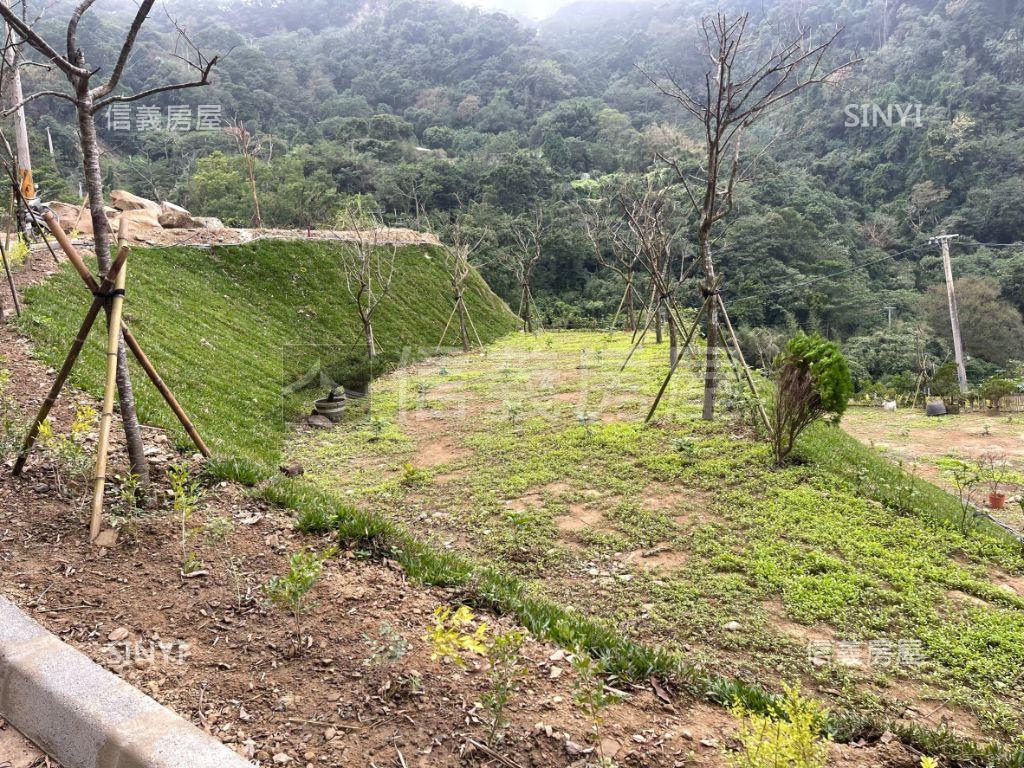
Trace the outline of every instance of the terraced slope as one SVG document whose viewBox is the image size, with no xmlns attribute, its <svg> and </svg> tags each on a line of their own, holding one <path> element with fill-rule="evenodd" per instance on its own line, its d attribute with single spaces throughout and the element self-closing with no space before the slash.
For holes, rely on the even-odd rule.
<svg viewBox="0 0 1024 768">
<path fill-rule="evenodd" d="M 215 453 L 267 463 L 277 461 L 287 417 L 297 415 L 331 380 L 338 381 L 365 364 L 356 311 L 339 266 L 339 243 L 262 241 L 248 245 L 205 248 L 134 249 L 129 264 L 129 288 L 126 315 L 138 338 Z M 379 366 L 392 367 L 403 358 L 416 359 L 435 349 L 453 305 L 450 286 L 436 247 L 415 245 L 398 250 L 397 270 L 389 297 L 375 313 L 375 332 L 381 351 Z M 25 292 L 25 326 L 44 361 L 59 365 L 91 298 L 67 264 L 54 278 Z M 475 272 L 468 281 L 466 297 L 475 326 L 485 344 L 513 329 L 514 315 Z M 95 394 L 102 391 L 102 329 L 95 328 L 72 383 Z M 140 418 L 147 423 L 176 429 L 176 421 L 137 369 L 135 375 Z M 309 388 L 293 396 L 283 396 L 283 391 L 308 380 Z M 445 343 L 456 342 L 450 329 Z"/>
</svg>

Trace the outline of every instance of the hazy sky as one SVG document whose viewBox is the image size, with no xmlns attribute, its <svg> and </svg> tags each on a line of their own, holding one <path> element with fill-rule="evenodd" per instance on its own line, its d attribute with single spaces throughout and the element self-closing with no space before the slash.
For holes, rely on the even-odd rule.
<svg viewBox="0 0 1024 768">
<path fill-rule="evenodd" d="M 515 16 L 538 20 L 542 20 L 553 14 L 560 8 L 575 0 L 457 0 L 464 5 L 476 6 L 490 10 L 502 11 Z"/>
</svg>

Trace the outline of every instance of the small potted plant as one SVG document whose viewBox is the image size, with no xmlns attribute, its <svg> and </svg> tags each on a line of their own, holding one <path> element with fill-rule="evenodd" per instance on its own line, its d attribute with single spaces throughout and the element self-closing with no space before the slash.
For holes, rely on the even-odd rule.
<svg viewBox="0 0 1024 768">
<path fill-rule="evenodd" d="M 1005 456 L 993 454 L 987 454 L 981 458 L 982 472 L 982 477 L 989 487 L 988 502 L 990 508 L 994 510 L 1003 509 L 1007 497 L 1000 488 L 1010 480 L 1011 473 Z"/>
</svg>

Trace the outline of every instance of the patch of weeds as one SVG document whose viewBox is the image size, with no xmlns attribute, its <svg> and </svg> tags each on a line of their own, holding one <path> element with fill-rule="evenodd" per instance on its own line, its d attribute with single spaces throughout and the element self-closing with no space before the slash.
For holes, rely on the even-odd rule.
<svg viewBox="0 0 1024 768">
<path fill-rule="evenodd" d="M 229 458 L 222 458 L 216 457 L 207 460 L 203 468 L 203 476 L 209 480 L 234 482 L 247 487 L 254 487 L 268 478 L 271 473 L 262 465 L 257 462 L 239 457 Z"/>
<path fill-rule="evenodd" d="M 138 504 L 140 496 L 139 479 L 137 474 L 129 472 L 126 476 L 115 476 L 115 481 L 118 487 L 118 495 L 116 505 L 110 512 L 110 522 L 127 540 L 135 540 L 138 532 L 138 519 L 142 511 Z"/>
<path fill-rule="evenodd" d="M 10 383 L 11 375 L 9 370 L 0 368 L 0 461 L 4 460 L 18 449 L 23 438 L 23 429 L 20 423 L 22 415 L 17 403 L 13 397 L 8 394 L 7 390 Z M 0 354 L 0 364 L 6 359 Z"/>
<path fill-rule="evenodd" d="M 234 531 L 234 523 L 228 518 L 221 516 L 213 516 L 205 521 L 202 529 L 203 537 L 208 543 L 215 544 L 225 541 Z"/>
<path fill-rule="evenodd" d="M 424 485 L 429 478 L 429 472 L 415 466 L 409 462 L 402 463 L 402 474 L 400 484 L 406 487 L 415 487 Z"/>
<path fill-rule="evenodd" d="M 85 438 L 96 424 L 97 418 L 97 411 L 88 405 L 78 403 L 69 434 L 60 434 L 55 431 L 49 418 L 43 421 L 39 428 L 37 444 L 53 472 L 57 493 L 62 496 L 80 489 L 87 484 L 92 464 L 92 459 L 84 445 Z"/>
<path fill-rule="evenodd" d="M 388 664 L 399 660 L 405 656 L 409 648 L 409 644 L 405 637 L 400 633 L 388 622 L 380 622 L 375 637 L 364 632 L 363 637 L 364 644 L 370 649 L 370 656 L 363 661 L 365 666 Z"/>
<path fill-rule="evenodd" d="M 298 511 L 294 524 L 296 529 L 304 533 L 313 534 L 320 534 L 328 532 L 334 529 L 338 520 L 338 512 L 323 505 L 312 505 L 304 507 Z"/>
</svg>

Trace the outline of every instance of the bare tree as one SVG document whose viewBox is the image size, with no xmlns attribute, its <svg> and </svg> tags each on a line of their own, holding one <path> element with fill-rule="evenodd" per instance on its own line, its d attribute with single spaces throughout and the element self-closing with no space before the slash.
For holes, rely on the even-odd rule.
<svg viewBox="0 0 1024 768">
<path fill-rule="evenodd" d="M 457 315 L 459 322 L 459 332 L 461 345 L 464 352 L 468 352 L 470 348 L 469 328 L 472 324 L 465 298 L 465 283 L 471 271 L 471 261 L 486 238 L 486 231 L 478 235 L 469 231 L 464 213 L 460 211 L 455 214 L 445 236 L 449 243 L 444 245 L 444 264 L 449 277 L 455 303 L 452 316 L 446 325 L 438 346 L 443 342 L 452 318 Z M 472 330 L 481 349 L 483 345 L 474 327 Z"/>
<path fill-rule="evenodd" d="M 620 249 L 633 255 L 649 274 L 651 282 L 651 297 L 649 311 L 657 328 L 663 316 L 667 322 L 670 340 L 669 364 L 674 367 L 678 353 L 678 344 L 683 324 L 674 298 L 677 285 L 688 273 L 681 269 L 678 282 L 675 277 L 673 267 L 677 259 L 682 260 L 677 241 L 681 222 L 676 214 L 675 205 L 666 188 L 656 186 L 652 179 L 648 179 L 640 192 L 635 194 L 623 192 L 616 196 L 616 202 L 627 225 L 616 232 L 616 239 L 621 243 Z"/>
<path fill-rule="evenodd" d="M 95 118 L 97 112 L 115 103 L 128 103 L 161 93 L 206 85 L 219 57 L 208 58 L 201 53 L 182 28 L 176 25 L 178 40 L 173 56 L 194 73 L 194 79 L 150 88 L 134 93 L 117 93 L 120 82 L 140 31 L 157 0 L 142 0 L 124 38 L 109 77 L 94 87 L 93 80 L 101 71 L 89 65 L 86 53 L 78 46 L 77 33 L 80 22 L 97 0 L 80 0 L 71 15 L 66 30 L 66 51 L 63 55 L 9 7 L 0 3 L 0 15 L 20 38 L 66 77 L 72 91 L 46 90 L 35 92 L 9 108 L 5 114 L 12 113 L 26 104 L 39 98 L 58 98 L 72 103 L 76 109 L 84 173 L 93 227 L 95 252 L 101 274 L 106 273 L 111 263 L 111 233 L 104 207 L 103 185 Z M 123 337 L 118 344 L 117 380 L 120 408 L 132 471 L 138 476 L 143 489 L 148 487 L 149 472 L 135 406 Z"/>
<path fill-rule="evenodd" d="M 368 358 L 369 376 L 367 388 L 369 392 L 377 350 L 373 329 L 373 315 L 388 293 L 395 273 L 398 246 L 385 238 L 385 229 L 383 221 L 377 214 L 365 214 L 359 209 L 343 220 L 341 228 L 349 231 L 351 239 L 341 251 L 341 266 L 348 292 L 355 301 Z"/>
<path fill-rule="evenodd" d="M 704 274 L 700 289 L 705 296 L 717 294 L 720 287 L 711 247 L 712 228 L 733 210 L 735 183 L 750 169 L 741 162 L 741 141 L 745 131 L 766 114 L 799 91 L 815 83 L 839 82 L 854 62 L 829 69 L 823 66 L 824 55 L 842 30 L 837 30 L 821 43 L 809 44 L 803 30 L 787 42 L 764 46 L 756 35 L 747 36 L 748 13 L 732 18 L 721 12 L 702 19 L 702 52 L 710 62 L 699 84 L 691 86 L 671 75 L 655 76 L 640 68 L 652 85 L 699 121 L 705 143 L 701 169 L 689 173 L 678 161 L 658 152 L 659 158 L 673 169 L 697 217 L 697 243 Z M 714 419 L 719 334 L 719 304 L 711 301 L 706 318 L 706 365 L 703 419 Z"/>
<path fill-rule="evenodd" d="M 513 240 L 513 247 L 502 250 L 501 256 L 506 266 L 510 269 L 520 288 L 520 301 L 518 313 L 523 322 L 524 332 L 533 332 L 532 304 L 532 280 L 533 272 L 542 255 L 543 241 L 550 225 L 546 219 L 542 207 L 538 205 L 532 213 L 513 220 L 510 229 Z"/>
<path fill-rule="evenodd" d="M 636 291 L 636 274 L 639 264 L 639 258 L 633 249 L 621 247 L 618 232 L 623 222 L 614 220 L 602 205 L 603 201 L 592 200 L 587 207 L 581 209 L 580 218 L 584 232 L 594 251 L 595 259 L 600 266 L 610 270 L 623 281 L 623 293 L 609 328 L 614 329 L 622 312 L 626 313 L 628 330 L 633 333 L 637 332 Z"/>
<path fill-rule="evenodd" d="M 263 227 L 263 222 L 257 187 L 256 174 L 256 161 L 263 148 L 262 138 L 257 136 L 246 129 L 245 124 L 237 120 L 228 125 L 224 130 L 235 142 L 238 153 L 244 160 L 254 206 L 254 214 L 252 220 L 252 226 L 259 229 Z"/>
</svg>

